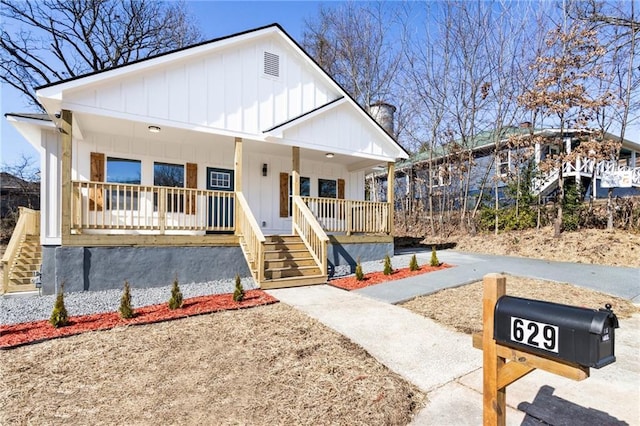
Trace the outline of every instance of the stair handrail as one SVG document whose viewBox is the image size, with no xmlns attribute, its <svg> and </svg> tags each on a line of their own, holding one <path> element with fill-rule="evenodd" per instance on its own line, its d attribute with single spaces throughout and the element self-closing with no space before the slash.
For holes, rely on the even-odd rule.
<svg viewBox="0 0 640 426">
<path fill-rule="evenodd" d="M 15 261 L 21 243 L 27 235 L 38 235 L 39 229 L 39 212 L 35 210 L 24 207 L 19 207 L 19 217 L 6 249 L 1 260 L 3 267 L 3 293 L 7 293 L 11 267 Z"/>
<path fill-rule="evenodd" d="M 328 254 L 327 254 L 329 238 L 307 205 L 300 196 L 293 196 L 292 205 L 292 226 L 294 233 L 300 237 L 311 254 L 323 275 L 327 275 L 328 267 Z"/>
<path fill-rule="evenodd" d="M 252 274 L 258 285 L 264 281 L 264 248 L 265 238 L 242 192 L 238 191 L 236 197 L 238 208 L 238 215 L 236 225 L 236 234 L 244 241 L 243 252 L 249 265 Z M 255 265 L 255 270 L 251 266 L 252 260 Z"/>
</svg>

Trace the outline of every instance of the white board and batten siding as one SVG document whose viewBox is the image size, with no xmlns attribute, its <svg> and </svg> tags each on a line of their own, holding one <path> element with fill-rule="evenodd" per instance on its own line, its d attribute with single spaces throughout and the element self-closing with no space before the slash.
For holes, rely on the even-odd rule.
<svg viewBox="0 0 640 426">
<path fill-rule="evenodd" d="M 102 115 L 126 116 L 132 120 L 141 120 L 160 125 L 202 130 L 206 129 L 227 131 L 261 140 L 263 131 L 323 105 L 341 95 L 317 75 L 306 60 L 294 53 L 281 37 L 273 36 L 258 40 L 248 41 L 155 67 L 110 78 L 106 74 L 103 82 L 69 91 L 64 94 L 64 102 L 71 110 Z M 265 52 L 278 57 L 277 76 L 265 74 Z"/>
<path fill-rule="evenodd" d="M 248 153 L 244 159 L 243 191 L 254 214 L 257 222 L 265 235 L 290 233 L 292 224 L 291 217 L 283 218 L 279 216 L 279 183 L 280 173 L 291 173 L 292 162 L 290 157 L 284 156 L 266 155 L 262 153 Z M 301 158 L 300 167 L 300 176 L 310 178 L 310 196 L 318 197 L 318 179 L 346 180 L 345 198 L 355 200 L 364 200 L 364 171 L 349 172 L 344 165 L 331 163 L 326 161 L 309 161 Z M 268 164 L 267 176 L 263 176 L 261 172 L 263 164 Z"/>
</svg>

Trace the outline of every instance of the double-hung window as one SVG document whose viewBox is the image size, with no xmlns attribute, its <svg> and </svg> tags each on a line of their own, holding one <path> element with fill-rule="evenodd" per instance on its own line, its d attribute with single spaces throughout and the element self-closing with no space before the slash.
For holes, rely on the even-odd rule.
<svg viewBox="0 0 640 426">
<path fill-rule="evenodd" d="M 177 164 L 163 163 L 156 162 L 154 165 L 154 186 L 169 187 L 165 190 L 167 194 L 166 199 L 166 211 L 175 213 L 184 212 L 184 196 L 183 191 L 172 189 L 173 188 L 184 188 L 185 177 L 184 165 Z M 154 193 L 154 209 L 158 210 L 159 199 L 157 193 Z"/>
<path fill-rule="evenodd" d="M 124 184 L 115 189 L 107 189 L 106 194 L 107 210 L 138 210 L 139 196 L 139 189 L 136 187 L 126 185 L 140 185 L 141 181 L 141 161 L 135 160 L 111 157 L 107 157 L 106 181 L 109 183 L 117 183 Z"/>
</svg>

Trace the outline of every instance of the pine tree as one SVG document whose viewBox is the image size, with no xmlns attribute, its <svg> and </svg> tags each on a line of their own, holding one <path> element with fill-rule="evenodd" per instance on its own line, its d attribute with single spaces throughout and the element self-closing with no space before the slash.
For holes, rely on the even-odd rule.
<svg viewBox="0 0 640 426">
<path fill-rule="evenodd" d="M 436 252 L 435 246 L 432 246 L 432 251 L 430 263 L 431 266 L 436 267 L 440 265 L 439 259 L 438 258 Z"/>
<path fill-rule="evenodd" d="M 62 327 L 68 325 L 68 313 L 64 304 L 64 283 L 62 283 L 60 287 L 60 291 L 58 292 L 52 313 L 49 322 L 56 328 Z"/>
<path fill-rule="evenodd" d="M 241 283 L 240 277 L 237 273 L 235 279 L 235 289 L 233 295 L 233 300 L 237 302 L 241 302 L 244 298 L 245 293 L 243 287 Z"/>
<path fill-rule="evenodd" d="M 177 275 L 173 281 L 173 285 L 171 291 L 171 297 L 168 303 L 169 309 L 174 310 L 182 307 L 183 303 L 183 296 L 180 290 L 178 282 Z"/>
<path fill-rule="evenodd" d="M 384 267 L 383 274 L 386 275 L 391 275 L 393 271 L 390 258 L 388 254 L 386 254 L 384 260 Z"/>
<path fill-rule="evenodd" d="M 362 268 L 362 266 L 359 259 L 358 260 L 355 270 L 355 277 L 357 281 L 363 281 L 364 279 L 364 274 Z"/>
<path fill-rule="evenodd" d="M 125 319 L 129 319 L 134 317 L 135 313 L 132 307 L 131 302 L 130 285 L 126 280 L 125 282 L 119 310 L 120 316 Z"/>
<path fill-rule="evenodd" d="M 410 260 L 409 267 L 410 271 L 416 271 L 420 268 L 419 267 L 416 256 L 414 253 Z"/>
</svg>

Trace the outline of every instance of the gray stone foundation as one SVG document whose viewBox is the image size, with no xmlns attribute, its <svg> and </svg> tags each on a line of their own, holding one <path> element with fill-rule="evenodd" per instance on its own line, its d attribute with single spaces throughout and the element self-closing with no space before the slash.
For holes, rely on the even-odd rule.
<svg viewBox="0 0 640 426">
<path fill-rule="evenodd" d="M 58 286 L 64 282 L 66 292 L 96 290 L 121 289 L 125 280 L 136 286 L 155 287 L 170 285 L 176 275 L 180 283 L 203 282 L 233 278 L 237 274 L 244 278 L 251 275 L 240 247 L 74 247 L 44 246 L 43 250 L 42 277 L 42 294 L 54 294 Z"/>
<path fill-rule="evenodd" d="M 336 266 L 347 265 L 351 267 L 351 273 L 354 273 L 358 259 L 363 262 L 379 260 L 383 259 L 386 255 L 393 256 L 394 252 L 394 245 L 392 240 L 388 242 L 372 242 L 370 243 L 356 242 L 351 243 L 341 242 L 330 236 L 330 243 L 328 247 L 329 277 L 333 276 L 333 271 Z"/>
</svg>

